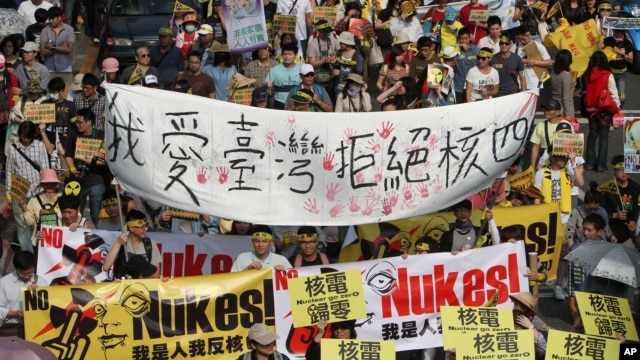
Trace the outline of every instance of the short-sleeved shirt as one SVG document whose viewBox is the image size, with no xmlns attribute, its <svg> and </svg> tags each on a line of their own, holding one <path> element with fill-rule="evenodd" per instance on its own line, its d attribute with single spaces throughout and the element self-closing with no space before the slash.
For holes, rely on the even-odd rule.
<svg viewBox="0 0 640 360">
<path fill-rule="evenodd" d="M 46 133 L 47 131 L 47 136 L 50 142 L 55 145 L 58 141 L 62 144 L 63 148 L 66 148 L 71 130 L 71 119 L 76 118 L 76 108 L 73 102 L 64 99 L 62 102 L 55 102 L 56 114 L 56 123 L 47 124 Z M 51 101 L 47 100 L 42 103 L 48 103 Z"/>
<path fill-rule="evenodd" d="M 201 72 L 196 75 L 192 75 L 189 71 L 185 71 L 182 75 L 182 78 L 187 80 L 190 83 L 191 87 L 192 94 L 204 97 L 209 97 L 209 93 L 210 94 L 215 92 L 215 85 L 214 81 L 210 76 L 206 74 Z"/>
<path fill-rule="evenodd" d="M 314 12 L 313 11 L 311 4 L 309 0 L 278 0 L 276 14 L 294 15 L 297 17 L 296 28 L 296 38 L 298 41 L 307 39 L 307 33 L 306 14 Z"/>
<path fill-rule="evenodd" d="M 505 58 L 500 54 L 494 55 L 491 60 L 491 65 L 498 71 L 500 78 L 500 82 L 498 96 L 502 96 L 512 94 L 519 92 L 519 73 L 524 71 L 524 65 L 521 58 L 515 54 L 510 53 L 509 57 Z"/>
<path fill-rule="evenodd" d="M 549 147 L 553 141 L 553 135 L 556 130 L 557 125 L 547 120 L 537 124 L 531 137 L 530 142 L 535 144 L 539 144 L 541 149 L 545 149 Z M 563 120 L 560 122 L 565 122 L 571 124 L 568 122 Z M 546 132 L 545 131 L 545 126 L 547 127 Z"/>
<path fill-rule="evenodd" d="M 525 68 L 524 72 L 527 84 L 527 90 L 535 88 L 539 86 L 540 82 L 534 70 L 534 67 L 527 65 Z M 540 43 L 534 40 L 530 41 L 534 41 L 542 60 L 547 60 L 551 59 L 551 58 L 546 48 Z M 524 47 L 521 43 L 518 47 L 518 55 L 522 58 L 526 58 L 526 52 L 524 51 Z"/>
<path fill-rule="evenodd" d="M 499 75 L 496 69 L 492 68 L 488 74 L 484 74 L 476 67 L 474 67 L 469 70 L 466 77 L 466 81 L 472 83 L 471 101 L 483 100 L 482 94 L 482 90 L 484 86 L 493 85 L 500 85 L 500 80 Z"/>
<path fill-rule="evenodd" d="M 42 89 L 47 89 L 50 78 L 50 72 L 48 68 L 42 64 L 37 61 L 35 65 L 32 69 L 29 69 L 27 64 L 23 62 L 16 67 L 14 74 L 15 73 L 18 79 L 19 85 L 21 89 L 25 89 L 27 86 L 29 80 L 34 79 L 39 79 L 40 85 Z"/>
<path fill-rule="evenodd" d="M 152 247 L 151 255 L 151 259 L 147 259 L 147 252 L 144 246 L 144 241 L 140 240 L 138 244 L 134 246 L 130 241 L 125 243 L 125 251 L 127 251 L 129 258 L 134 255 L 141 255 L 150 263 L 155 266 L 157 266 L 162 262 L 162 258 L 157 244 L 154 240 L 150 239 L 151 243 L 151 249 Z"/>
<path fill-rule="evenodd" d="M 84 93 L 80 92 L 75 96 L 74 101 L 75 106 L 77 110 L 87 108 L 91 109 L 95 115 L 96 119 L 92 127 L 97 130 L 104 131 L 105 129 L 106 105 L 106 96 L 96 93 L 94 98 L 90 99 L 85 96 Z"/>
<path fill-rule="evenodd" d="M 185 67 L 185 59 L 180 49 L 174 46 L 170 46 L 168 50 L 164 53 L 161 51 L 160 46 L 156 45 L 149 48 L 151 60 L 150 65 L 156 67 L 158 74 L 158 80 L 161 87 L 166 87 L 172 84 L 179 71 L 184 71 Z"/>
<path fill-rule="evenodd" d="M 50 43 L 52 46 L 57 47 L 69 44 L 75 44 L 75 35 L 74 30 L 69 24 L 62 23 L 62 29 L 56 34 L 52 26 L 47 26 L 41 31 L 40 38 L 40 45 Z M 71 72 L 71 68 L 73 60 L 73 53 L 60 53 L 54 51 L 54 54 L 45 57 L 44 64 L 51 72 Z"/>
<path fill-rule="evenodd" d="M 298 85 L 302 82 L 299 75 L 300 71 L 300 65 L 296 63 L 294 67 L 288 68 L 283 64 L 280 64 L 272 68 L 267 76 L 264 80 L 265 84 L 269 80 L 273 80 L 273 86 L 275 91 L 274 98 L 276 101 L 285 104 L 290 90 L 296 85 Z"/>
<path fill-rule="evenodd" d="M 607 37 L 604 41 L 604 46 L 606 47 L 608 46 L 612 48 L 616 47 L 624 50 L 624 54 L 628 54 L 634 50 L 631 42 L 625 38 L 621 41 L 617 41 L 612 37 Z M 616 54 L 616 59 L 608 61 L 613 72 L 616 73 L 616 69 L 620 72 L 624 72 L 627 68 L 627 63 L 622 54 Z"/>
<path fill-rule="evenodd" d="M 249 78 L 256 79 L 256 82 L 254 83 L 255 87 L 263 87 L 268 74 L 271 69 L 279 64 L 275 59 L 269 58 L 267 66 L 262 66 L 260 60 L 257 59 L 252 61 L 247 64 L 244 70 L 244 75 Z"/>
</svg>

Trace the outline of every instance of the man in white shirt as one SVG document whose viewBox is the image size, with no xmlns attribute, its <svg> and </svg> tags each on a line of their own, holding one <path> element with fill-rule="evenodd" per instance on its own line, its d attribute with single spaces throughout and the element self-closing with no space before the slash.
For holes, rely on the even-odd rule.
<svg viewBox="0 0 640 360">
<path fill-rule="evenodd" d="M 302 49 L 303 54 L 306 54 L 308 34 L 311 28 L 313 19 L 313 10 L 309 0 L 278 0 L 276 14 L 295 15 L 297 18 L 295 35 Z"/>
<path fill-rule="evenodd" d="M 553 61 L 544 45 L 537 41 L 532 39 L 531 33 L 525 28 L 521 28 L 518 34 L 518 38 L 520 42 L 517 53 L 523 60 L 525 67 L 524 73 L 526 80 L 527 90 L 528 90 L 538 87 L 542 88 L 542 82 L 545 78 L 539 79 L 533 67 L 545 68 L 544 69 L 552 65 Z M 531 56 L 528 56 L 524 48 L 532 42 L 534 43 L 540 56 L 537 60 L 531 59 Z M 542 75 L 548 75 L 548 69 Z"/>
<path fill-rule="evenodd" d="M 29 24 L 35 24 L 36 22 L 35 15 L 35 11 L 41 8 L 47 10 L 53 6 L 52 3 L 42 0 L 30 0 L 26 1 L 23 1 L 20 5 L 17 12 L 28 20 Z"/>
<path fill-rule="evenodd" d="M 23 323 L 24 314 L 22 307 L 22 290 L 27 287 L 33 289 L 39 285 L 45 286 L 48 285 L 47 281 L 35 274 L 36 262 L 35 256 L 32 252 L 22 251 L 15 254 L 13 260 L 15 271 L 5 276 L 0 279 L 0 326 L 4 324 L 19 324 Z"/>
</svg>

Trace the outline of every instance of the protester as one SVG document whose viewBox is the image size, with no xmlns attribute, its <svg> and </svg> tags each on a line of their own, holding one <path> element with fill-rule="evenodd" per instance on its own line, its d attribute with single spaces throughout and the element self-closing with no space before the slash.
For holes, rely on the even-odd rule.
<svg viewBox="0 0 640 360">
<path fill-rule="evenodd" d="M 605 49 L 610 47 L 614 54 L 614 58 L 609 60 L 609 64 L 614 77 L 620 101 L 621 108 L 626 98 L 627 66 L 632 66 L 634 62 L 634 48 L 632 43 L 626 37 L 626 31 L 621 29 L 613 29 L 613 35 L 604 39 L 604 43 Z"/>
<path fill-rule="evenodd" d="M 571 124 L 560 116 L 562 106 L 560 102 L 554 99 L 551 99 L 545 104 L 541 106 L 544 110 L 545 121 L 537 123 L 529 140 L 532 145 L 530 157 L 531 164 L 537 171 L 539 160 L 539 156 L 544 153 L 545 149 L 552 145 L 553 137 L 557 127 L 562 122 L 564 122 L 571 126 Z"/>
<path fill-rule="evenodd" d="M 564 49 L 557 52 L 553 66 L 553 70 L 551 74 L 552 98 L 558 101 L 562 106 L 561 115 L 568 119 L 574 118 L 575 114 L 574 101 L 574 96 L 575 80 L 571 73 L 570 67 L 572 63 L 572 53 L 568 50 Z"/>
<path fill-rule="evenodd" d="M 458 32 L 458 45 L 460 54 L 455 66 L 454 67 L 454 86 L 456 94 L 456 103 L 462 103 L 466 102 L 466 94 L 465 90 L 467 73 L 472 68 L 476 66 L 477 60 L 477 56 L 479 52 L 479 48 L 472 43 L 469 30 L 463 26 Z"/>
<path fill-rule="evenodd" d="M 202 67 L 202 72 L 210 76 L 214 80 L 216 96 L 216 100 L 226 101 L 230 100 L 229 90 L 234 76 L 237 72 L 236 66 L 231 65 L 231 57 L 228 51 L 217 51 L 213 56 L 211 63 Z"/>
<path fill-rule="evenodd" d="M 310 36 L 306 56 L 306 63 L 312 65 L 316 74 L 326 74 L 326 80 L 316 75 L 316 80 L 322 83 L 326 83 L 330 80 L 331 68 L 331 63 L 332 59 L 340 49 L 339 43 L 336 35 L 331 25 L 327 20 L 322 19 L 316 22 L 315 27 L 316 31 Z"/>
<path fill-rule="evenodd" d="M 294 44 L 283 45 L 283 58 L 284 62 L 272 68 L 264 80 L 266 84 L 268 93 L 271 92 L 274 94 L 274 109 L 285 109 L 285 104 L 290 91 L 294 86 L 299 85 L 302 81 L 299 76 L 300 72 L 300 65 L 295 63 L 295 57 L 298 50 L 297 46 Z"/>
<path fill-rule="evenodd" d="M 484 229 L 487 233 L 480 234 L 481 228 L 473 225 L 470 219 L 472 204 L 469 200 L 465 199 L 456 204 L 451 208 L 456 219 L 454 228 L 444 233 L 440 240 L 439 249 L 440 252 L 455 252 L 467 250 L 477 247 L 500 243 L 500 236 L 495 222 L 493 219 L 493 212 L 489 209 L 485 210 L 483 217 L 488 226 Z"/>
<path fill-rule="evenodd" d="M 27 86 L 22 93 L 18 100 L 11 109 L 9 122 L 7 126 L 5 147 L 4 150 L 4 154 L 8 155 L 10 146 L 19 139 L 18 132 L 19 126 L 26 121 L 30 121 L 25 111 L 27 106 L 30 105 L 40 104 L 48 99 L 44 95 L 44 89 L 40 87 L 40 83 L 36 78 L 28 82 Z"/>
<path fill-rule="evenodd" d="M 208 233 L 219 233 L 220 218 L 212 215 L 200 214 L 184 210 L 174 209 L 166 205 L 163 205 L 157 219 L 158 228 L 162 229 L 166 229 L 172 233 L 177 233 L 198 234 L 199 236 L 203 236 Z"/>
<path fill-rule="evenodd" d="M 364 60 L 361 54 L 358 52 L 354 36 L 351 32 L 345 31 L 339 35 L 338 40 L 340 44 L 340 49 L 336 56 L 336 60 L 332 62 L 334 81 L 334 95 L 340 93 L 346 84 L 346 79 L 350 73 L 355 72 L 353 73 L 363 74 L 365 66 Z"/>
<path fill-rule="evenodd" d="M 107 84 L 111 83 L 116 84 L 124 84 L 125 82 L 122 76 L 119 72 L 119 63 L 117 59 L 112 57 L 103 59 L 101 70 L 102 70 L 103 77 L 102 81 Z M 104 89 L 100 86 L 99 91 L 104 91 Z M 103 92 L 102 95 L 106 95 Z"/>
<path fill-rule="evenodd" d="M 155 45 L 149 48 L 149 52 L 151 60 L 149 64 L 157 69 L 158 74 L 157 75 L 160 86 L 165 89 L 169 89 L 176 78 L 178 73 L 185 70 L 185 59 L 180 49 L 174 45 L 173 33 L 171 29 L 167 27 L 161 27 L 158 31 L 158 43 Z"/>
<path fill-rule="evenodd" d="M 16 40 L 10 36 L 6 36 L 0 43 L 0 52 L 4 57 L 5 61 L 5 65 L 6 65 L 15 70 L 22 61 L 19 55 L 20 49 Z M 17 88 L 17 84 L 15 87 Z"/>
<path fill-rule="evenodd" d="M 226 234 L 229 235 L 251 235 L 252 233 L 253 225 L 252 223 L 235 220 L 233 220 L 230 232 Z"/>
<path fill-rule="evenodd" d="M 304 89 L 298 89 L 295 94 L 290 97 L 291 105 L 289 110 L 293 111 L 308 112 L 315 112 L 318 110 L 314 110 L 311 105 L 313 101 L 313 94 L 310 90 Z"/>
<path fill-rule="evenodd" d="M 362 74 L 366 80 L 368 77 L 368 63 L 370 48 L 375 40 L 375 32 L 373 26 L 369 20 L 363 17 L 361 2 L 346 2 L 345 9 L 345 16 L 336 24 L 335 29 L 336 33 L 340 35 L 347 32 L 353 35 L 353 45 L 346 44 L 355 48 L 363 60 L 362 69 L 356 71 Z M 357 21 L 357 31 L 349 32 L 352 30 L 351 23 Z M 339 42 L 343 43 L 344 38 L 339 37 Z M 391 33 L 395 35 L 392 24 Z M 409 16 L 418 23 L 414 16 Z M 417 40 L 418 35 L 412 42 Z M 341 46 L 343 50 L 345 49 Z"/>
<path fill-rule="evenodd" d="M 40 53 L 44 58 L 44 64 L 48 70 L 58 76 L 62 77 L 66 83 L 71 83 L 72 79 L 72 67 L 73 55 L 75 44 L 75 35 L 74 30 L 70 25 L 63 23 L 63 10 L 59 7 L 54 6 L 48 9 L 49 25 L 42 29 L 40 36 L 40 45 L 39 49 Z"/>
<path fill-rule="evenodd" d="M 463 26 L 460 22 L 456 20 L 458 13 L 454 8 L 450 7 L 445 11 L 445 15 L 444 22 L 440 24 L 439 36 L 440 48 L 441 50 L 449 46 L 455 46 L 457 42 L 457 33 Z"/>
<path fill-rule="evenodd" d="M 540 77 L 535 72 L 534 67 L 543 68 L 546 70 L 553 62 L 545 46 L 538 41 L 533 39 L 530 31 L 521 28 L 518 33 L 518 38 L 520 43 L 518 49 L 518 54 L 523 60 L 525 67 L 524 73 L 526 78 L 526 89 L 528 90 L 538 88 L 542 88 L 542 85 L 548 72 L 543 72 Z M 539 54 L 541 59 L 531 59 L 525 48 L 532 43 L 531 47 L 535 46 Z"/>
<path fill-rule="evenodd" d="M 201 71 L 202 55 L 197 52 L 190 52 L 186 57 L 188 64 L 186 71 L 180 75 L 176 81 L 183 79 L 187 80 L 190 85 L 191 93 L 198 96 L 211 98 L 215 100 L 216 96 L 215 83 L 211 77 Z"/>
<path fill-rule="evenodd" d="M 291 106 L 293 96 L 296 95 L 299 90 L 305 89 L 311 92 L 313 98 L 311 104 L 311 112 L 334 112 L 333 105 L 326 89 L 320 85 L 314 83 L 315 76 L 314 67 L 310 64 L 301 64 L 299 77 L 300 75 L 301 82 L 299 85 L 295 85 L 290 91 L 285 104 L 285 109 L 289 109 Z"/>
<path fill-rule="evenodd" d="M 213 63 L 213 57 L 214 53 L 211 48 L 213 41 L 213 29 L 210 25 L 204 24 L 199 27 L 197 32 L 198 36 L 196 40 L 191 44 L 187 53 L 196 52 L 200 53 L 202 56 L 202 62 L 201 69 L 205 66 Z"/>
<path fill-rule="evenodd" d="M 434 6 L 429 8 L 421 20 L 421 23 L 425 23 L 430 24 L 426 29 L 422 28 L 424 33 L 435 33 L 438 29 L 438 25 L 444 21 L 445 13 L 448 7 L 449 0 L 438 0 Z M 398 1 L 399 4 L 402 1 Z"/>
<path fill-rule="evenodd" d="M 51 2 L 40 0 L 26 0 L 21 2 L 18 8 L 18 14 L 22 16 L 31 24 L 36 23 L 35 15 L 35 11 L 39 9 L 43 9 L 47 10 L 54 6 Z"/>
<path fill-rule="evenodd" d="M 489 32 L 486 36 L 478 40 L 477 44 L 478 48 L 489 48 L 492 53 L 496 54 L 500 51 L 499 42 L 500 37 L 502 33 L 502 20 L 496 15 L 488 17 L 487 24 Z"/>
<path fill-rule="evenodd" d="M 474 21 L 470 20 L 470 15 L 472 10 L 483 11 L 490 11 L 484 4 L 480 4 L 479 0 L 470 0 L 469 4 L 463 6 L 460 10 L 459 20 L 464 27 L 468 29 L 471 35 L 471 41 L 473 45 L 478 45 L 480 39 L 487 35 L 488 25 L 487 21 Z"/>
<path fill-rule="evenodd" d="M 397 82 L 400 78 L 409 76 L 409 64 L 404 62 L 404 52 L 400 45 L 394 45 L 390 50 L 391 55 L 390 62 L 381 66 L 379 75 L 376 84 L 377 88 L 382 92 L 383 92 Z M 391 95 L 394 96 L 397 94 L 392 92 Z"/>
<path fill-rule="evenodd" d="M 477 65 L 469 70 L 466 77 L 466 102 L 485 100 L 497 95 L 499 91 L 500 79 L 498 72 L 490 64 L 493 53 L 490 48 L 484 47 L 480 49 L 477 58 Z"/>
<path fill-rule="evenodd" d="M 270 57 L 271 50 L 269 46 L 265 46 L 257 51 L 256 58 L 245 66 L 244 73 L 245 76 L 256 80 L 254 84 L 257 88 L 264 87 L 269 79 L 268 77 L 270 70 L 279 64 L 276 60 Z"/>
<path fill-rule="evenodd" d="M 128 85 L 144 85 L 144 79 L 146 75 L 151 75 L 158 76 L 158 71 L 155 67 L 150 65 L 151 60 L 149 48 L 145 46 L 137 48 L 135 57 L 136 63 L 124 69 L 122 73 L 123 78 Z"/>
<path fill-rule="evenodd" d="M 634 238 L 638 217 L 640 214 L 640 186 L 625 172 L 624 155 L 617 155 L 612 158 L 611 164 L 613 165 L 613 179 L 597 188 L 602 191 L 602 205 L 607 211 L 611 229 L 617 241 L 632 248 L 634 240 L 638 246 L 638 238 Z"/>
<path fill-rule="evenodd" d="M 312 26 L 313 20 L 313 8 L 310 0 L 278 0 L 276 13 L 279 14 L 292 15 L 296 15 L 296 25 L 295 38 L 297 39 L 296 48 L 300 48 L 303 54 L 305 54 L 307 50 L 307 36 Z"/>
<path fill-rule="evenodd" d="M 47 9 L 40 8 L 35 11 L 34 15 L 36 23 L 29 25 L 25 30 L 25 42 L 33 42 L 36 44 L 40 44 L 40 36 L 41 32 L 48 24 L 48 20 L 49 18 Z M 12 39 L 10 36 L 4 39 Z M 16 44 L 16 50 L 20 48 Z"/>
<path fill-rule="evenodd" d="M 415 7 L 413 3 L 409 0 L 400 0 L 400 8 L 401 12 L 399 16 L 391 19 L 389 26 L 392 35 L 396 37 L 399 33 L 403 33 L 407 34 L 411 42 L 415 44 L 417 41 L 423 34 L 422 28 L 420 22 L 416 16 Z"/>
<path fill-rule="evenodd" d="M 527 90 L 527 81 L 524 74 L 524 65 L 521 58 L 517 55 L 511 52 L 512 42 L 510 38 L 505 35 L 501 35 L 499 43 L 500 52 L 492 57 L 491 64 L 498 72 L 500 78 L 499 89 L 497 96 L 504 96 Z"/>
<path fill-rule="evenodd" d="M 289 258 L 289 262 L 296 268 L 303 266 L 311 266 L 316 265 L 329 264 L 329 260 L 325 254 L 318 250 L 318 242 L 319 240 L 316 228 L 311 226 L 302 226 L 297 233 L 297 242 L 301 252 Z"/>
<path fill-rule="evenodd" d="M 196 31 L 199 24 L 196 13 L 188 13 L 183 16 L 181 27 L 182 31 L 177 34 L 175 46 L 181 49 L 183 55 L 188 58 L 187 54 L 188 54 L 192 44 L 198 39 L 198 32 Z M 199 51 L 200 58 L 202 61 L 202 55 Z"/>
<path fill-rule="evenodd" d="M 88 73 L 82 77 L 81 88 L 81 92 L 74 97 L 74 103 L 77 110 L 87 108 L 91 110 L 95 117 L 93 124 L 93 128 L 97 131 L 105 131 L 106 103 L 106 96 L 99 94 L 97 90 L 100 83 L 99 79 L 95 75 Z"/>
<path fill-rule="evenodd" d="M 372 110 L 372 106 L 370 94 L 367 91 L 367 85 L 361 75 L 355 73 L 351 73 L 347 77 L 346 85 L 342 91 L 337 97 L 336 102 L 335 112 L 368 112 Z"/>
<path fill-rule="evenodd" d="M 534 337 L 535 359 L 543 359 L 545 355 L 547 346 L 545 337 L 532 322 L 536 316 L 535 308 L 537 300 L 530 292 L 524 292 L 513 295 L 508 295 L 514 304 L 513 310 L 514 324 L 516 330 L 521 330 L 526 329 L 533 330 Z"/>
<path fill-rule="evenodd" d="M 37 230 L 43 225 L 47 225 L 58 226 L 62 223 L 57 221 L 61 218 L 61 213 L 58 204 L 58 199 L 62 196 L 61 187 L 62 182 L 58 179 L 56 171 L 52 169 L 46 169 L 41 172 L 41 179 L 39 187 L 43 190 L 32 197 L 27 204 L 26 208 L 23 215 L 25 224 L 31 228 L 31 237 L 32 245 L 36 248 L 38 247 L 36 235 Z"/>
<path fill-rule="evenodd" d="M 18 80 L 12 71 L 9 71 L 10 65 L 7 64 L 4 56 L 0 54 L 0 164 L 4 164 L 6 160 L 6 135 L 9 121 L 12 115 L 12 108 L 16 105 L 15 96 L 14 95 L 20 90 L 18 86 Z"/>
<path fill-rule="evenodd" d="M 316 324 L 317 330 L 315 337 L 314 335 L 313 341 L 310 342 L 305 354 L 306 360 L 321 360 L 321 346 L 320 348 L 321 341 L 324 336 L 327 326 L 330 325 L 331 329 L 331 338 L 344 340 L 355 339 L 358 337 L 355 328 L 355 320 L 351 320 L 336 322 L 330 324 L 325 320 L 321 320 Z"/>
<path fill-rule="evenodd" d="M 11 324 L 23 324 L 24 317 L 24 313 L 22 297 L 24 289 L 34 290 L 38 286 L 47 286 L 48 284 L 45 279 L 35 274 L 36 260 L 35 255 L 31 252 L 23 251 L 14 254 L 13 261 L 14 271 L 6 275 L 0 279 L 0 326 Z"/>
<path fill-rule="evenodd" d="M 15 73 L 18 79 L 21 89 L 26 89 L 29 80 L 34 79 L 38 80 L 41 88 L 46 88 L 50 79 L 50 72 L 46 66 L 38 62 L 38 56 L 39 46 L 33 42 L 26 42 L 20 50 L 20 53 L 22 57 L 22 62 L 16 68 Z"/>
<path fill-rule="evenodd" d="M 279 271 L 293 267 L 284 256 L 270 252 L 270 249 L 273 244 L 273 233 L 270 227 L 263 225 L 255 225 L 252 234 L 253 251 L 242 253 L 238 256 L 233 264 L 231 271 L 235 272 L 254 269 L 259 270 L 268 267 L 272 267 Z"/>
<path fill-rule="evenodd" d="M 267 326 L 261 323 L 256 323 L 249 328 L 248 341 L 248 345 L 251 350 L 250 352 L 240 355 L 237 360 L 290 360 L 287 356 L 282 354 L 275 350 L 275 344 L 279 337 L 279 336 L 269 330 Z"/>
<path fill-rule="evenodd" d="M 102 230 L 115 231 L 123 231 L 123 220 L 120 215 L 121 210 L 120 206 L 120 202 L 118 201 L 118 197 L 114 188 L 110 188 L 105 191 L 102 202 L 102 206 L 106 213 L 108 218 L 101 221 L 97 224 L 97 228 Z"/>
<path fill-rule="evenodd" d="M 418 100 L 418 93 L 416 83 L 414 79 L 408 76 L 400 79 L 393 84 L 394 85 L 377 96 L 376 100 L 380 103 L 384 103 L 391 99 L 395 104 L 396 110 L 405 110 L 412 109 L 415 107 Z M 390 96 L 394 91 L 397 95 L 395 96 Z"/>
<path fill-rule="evenodd" d="M 126 216 L 125 223 L 128 230 L 127 234 L 121 234 L 113 243 L 103 263 L 103 271 L 109 271 L 113 265 L 113 272 L 114 278 L 119 279 L 123 277 L 126 273 L 126 267 L 127 259 L 131 258 L 135 255 L 142 255 L 149 264 L 156 266 L 156 272 L 149 277 L 156 278 L 160 278 L 160 264 L 162 260 L 161 254 L 157 244 L 155 241 L 147 237 L 148 225 L 145 214 L 137 210 L 133 210 Z"/>
<path fill-rule="evenodd" d="M 425 36 L 421 36 L 417 42 L 418 54 L 411 60 L 408 75 L 417 80 L 419 75 L 420 75 L 427 69 L 429 64 L 440 63 L 440 59 L 435 48 L 437 44 L 429 37 Z M 412 51 L 408 51 L 403 48 L 403 54 L 412 53 Z M 407 63 L 406 56 L 403 62 Z M 387 54 L 391 56 L 391 52 Z"/>
<path fill-rule="evenodd" d="M 252 95 L 252 101 L 251 106 L 263 108 L 268 108 L 268 95 L 266 90 L 262 87 L 258 87 L 253 90 Z"/>
</svg>

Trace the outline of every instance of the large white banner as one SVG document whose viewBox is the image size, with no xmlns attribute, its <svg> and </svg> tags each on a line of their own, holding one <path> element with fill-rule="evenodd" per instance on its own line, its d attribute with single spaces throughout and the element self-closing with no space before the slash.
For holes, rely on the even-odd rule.
<svg viewBox="0 0 640 360">
<path fill-rule="evenodd" d="M 62 285 L 67 284 L 98 283 L 108 279 L 110 274 L 102 271 L 102 262 L 108 253 L 110 246 L 120 233 L 111 231 L 79 229 L 73 233 L 66 227 L 42 226 L 47 238 L 39 242 L 37 274 L 51 283 Z M 156 232 L 151 232 L 147 235 L 158 243 L 162 255 L 161 276 L 167 278 L 213 274 L 229 272 L 235 259 L 240 253 L 249 251 L 252 245 L 250 236 L 205 235 L 201 237 L 197 235 Z"/>
<path fill-rule="evenodd" d="M 491 100 L 445 107 L 395 112 L 347 113 L 308 113 L 262 109 L 160 90 L 122 85 L 106 85 L 108 103 L 105 145 L 109 167 L 124 187 L 134 193 L 181 209 L 255 223 L 286 225 L 349 225 L 392 220 L 438 211 L 490 185 L 495 178 L 502 176 L 523 145 L 534 116 L 537 96 L 531 93 L 521 93 Z"/>
<path fill-rule="evenodd" d="M 315 326 L 293 328 L 287 279 L 358 268 L 361 274 L 365 297 L 367 317 L 356 321 L 357 339 L 394 340 L 398 351 L 442 346 L 442 327 L 439 311 L 441 306 L 469 306 L 476 307 L 490 304 L 495 301 L 498 306 L 511 306 L 508 294 L 529 291 L 526 275 L 527 271 L 523 241 L 514 244 L 504 244 L 461 252 L 456 255 L 441 253 L 409 256 L 405 261 L 400 257 L 368 261 L 305 267 L 274 273 L 276 327 L 280 336 L 277 345 L 278 350 L 295 357 L 303 357 L 309 343 L 315 337 Z M 328 307 L 329 311 L 346 311 L 343 298 L 336 296 Z M 318 291 L 317 282 L 310 278 L 308 292 Z M 329 296 L 325 294 L 306 294 L 295 299 L 303 302 L 311 296 Z M 312 304 L 307 311 L 310 316 L 321 311 Z"/>
</svg>

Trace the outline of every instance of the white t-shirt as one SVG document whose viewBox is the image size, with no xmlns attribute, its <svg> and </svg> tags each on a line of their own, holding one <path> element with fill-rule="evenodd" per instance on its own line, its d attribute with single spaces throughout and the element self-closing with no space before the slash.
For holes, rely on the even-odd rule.
<svg viewBox="0 0 640 360">
<path fill-rule="evenodd" d="M 293 7 L 293 10 L 291 10 L 293 4 L 295 0 L 278 0 L 276 13 L 279 14 L 290 15 L 294 15 L 297 17 L 296 28 L 296 38 L 298 41 L 307 39 L 307 33 L 306 14 L 313 11 L 309 0 L 298 0 Z"/>
<path fill-rule="evenodd" d="M 470 69 L 466 77 L 466 81 L 472 83 L 471 100 L 475 101 L 483 99 L 482 94 L 482 90 L 484 86 L 489 85 L 499 85 L 499 74 L 497 70 L 491 67 L 491 71 L 487 74 L 483 74 L 477 66 Z"/>
<path fill-rule="evenodd" d="M 540 82 L 534 70 L 534 67 L 529 65 L 525 65 L 524 76 L 525 74 L 527 85 L 527 90 L 537 88 Z M 551 59 L 551 58 L 546 48 L 540 43 L 534 40 L 530 40 L 535 43 L 538 50 L 543 60 L 547 60 Z M 526 58 L 526 53 L 523 48 L 522 44 L 519 44 L 518 49 L 518 55 L 522 58 Z M 542 85 L 539 86 L 542 88 Z"/>
<path fill-rule="evenodd" d="M 268 259 L 262 260 L 258 259 L 254 254 L 254 252 L 246 252 L 240 254 L 235 261 L 232 266 L 231 272 L 235 272 L 244 271 L 252 262 L 256 261 L 260 261 L 263 267 L 274 267 L 277 265 L 282 265 L 289 270 L 292 266 L 287 259 L 283 256 L 271 252 L 267 258 Z"/>
<path fill-rule="evenodd" d="M 30 24 L 35 24 L 36 22 L 35 15 L 35 11 L 41 8 L 47 10 L 53 6 L 51 2 L 44 1 L 38 6 L 34 5 L 30 0 L 24 0 L 20 5 L 18 9 L 18 13 L 27 19 Z"/>
</svg>

